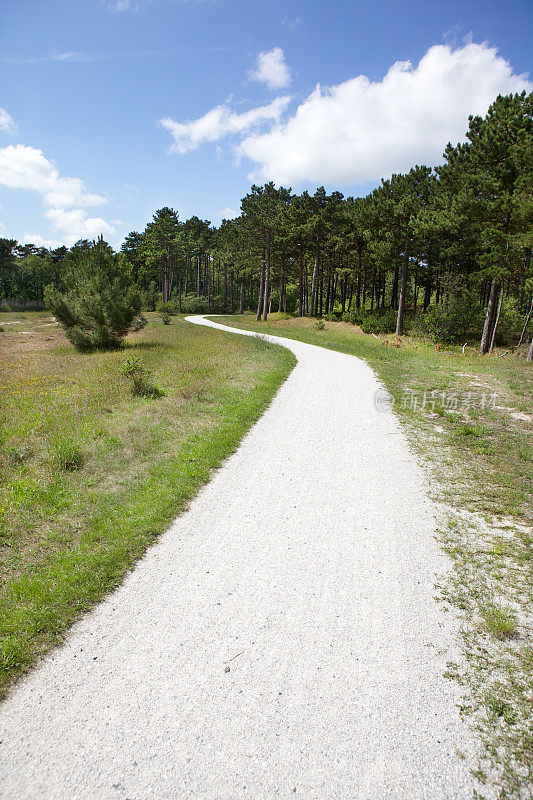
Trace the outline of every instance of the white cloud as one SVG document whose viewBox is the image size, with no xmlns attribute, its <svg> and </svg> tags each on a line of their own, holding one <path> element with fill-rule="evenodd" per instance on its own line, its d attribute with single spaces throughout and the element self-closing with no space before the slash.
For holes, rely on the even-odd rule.
<svg viewBox="0 0 533 800">
<path fill-rule="evenodd" d="M 25 232 L 21 240 L 21 244 L 32 244 L 38 247 L 42 247 L 53 250 L 65 244 L 65 242 L 52 239 L 48 239 L 38 234 L 33 234 Z"/>
<path fill-rule="evenodd" d="M 217 106 L 198 119 L 184 123 L 179 123 L 167 117 L 161 119 L 159 124 L 170 132 L 174 140 L 169 151 L 182 154 L 196 149 L 204 142 L 214 142 L 226 136 L 246 132 L 256 128 L 266 121 L 279 121 L 282 113 L 290 101 L 290 96 L 277 98 L 269 104 L 239 114 L 234 112 L 225 104 Z"/>
<path fill-rule="evenodd" d="M 61 233 L 62 239 L 64 243 L 70 246 L 80 239 L 96 239 L 100 235 L 109 240 L 115 235 L 116 231 L 114 227 L 100 217 L 89 218 L 83 209 L 78 209 L 66 210 L 62 208 L 53 208 L 45 212 L 45 216 L 51 222 L 54 229 Z"/>
<path fill-rule="evenodd" d="M 259 53 L 255 70 L 249 72 L 249 79 L 264 83 L 271 89 L 279 89 L 289 86 L 291 79 L 290 72 L 284 58 L 283 50 L 278 46 L 269 51 Z"/>
<path fill-rule="evenodd" d="M 297 109 L 289 121 L 275 126 L 269 133 L 245 135 L 238 149 L 239 155 L 247 157 L 258 165 L 250 177 L 254 180 L 266 179 L 287 184 L 303 181 L 342 185 L 365 183 L 408 169 L 416 163 L 434 164 L 441 160 L 443 150 L 448 141 L 464 140 L 469 114 L 484 114 L 497 95 L 533 89 L 526 75 L 516 75 L 507 61 L 488 45 L 470 43 L 454 51 L 447 44 L 431 47 L 415 68 L 408 62 L 395 62 L 381 81 L 373 82 L 361 75 L 335 86 L 323 89 L 319 85 Z"/>
<path fill-rule="evenodd" d="M 102 4 L 110 11 L 114 13 L 121 13 L 125 11 L 137 11 L 139 7 L 139 3 L 132 0 L 103 0 Z"/>
<path fill-rule="evenodd" d="M 226 207 L 218 212 L 217 216 L 220 220 L 224 219 L 229 220 L 237 218 L 240 214 L 240 211 L 235 210 L 230 207 Z"/>
<path fill-rule="evenodd" d="M 89 217 L 84 208 L 108 203 L 105 197 L 87 192 L 82 179 L 70 177 L 61 177 L 55 165 L 45 157 L 42 151 L 33 147 L 20 144 L 0 148 L 0 184 L 11 188 L 39 192 L 46 207 L 45 216 L 55 230 L 61 235 L 62 239 L 47 239 L 39 234 L 24 233 L 23 242 L 49 247 L 57 247 L 61 244 L 71 245 L 81 238 L 94 239 L 101 234 L 110 239 L 117 232 L 113 226 L 100 217 Z"/>
<path fill-rule="evenodd" d="M 0 108 L 0 130 L 12 134 L 16 133 L 17 127 L 9 113 L 2 108 Z"/>
<path fill-rule="evenodd" d="M 6 227 L 4 223 L 0 222 L 0 233 L 2 233 L 6 231 Z"/>
<path fill-rule="evenodd" d="M 302 19 L 299 17 L 292 18 L 288 17 L 284 17 L 281 22 L 282 27 L 286 28 L 288 30 L 294 30 L 302 25 L 303 23 Z"/>
<path fill-rule="evenodd" d="M 87 192 L 82 181 L 78 178 L 60 177 L 56 166 L 44 156 L 41 150 L 25 145 L 11 145 L 0 149 L 0 183 L 8 187 L 36 191 L 41 194 L 46 205 L 56 208 L 63 208 L 76 205 L 85 207 L 107 203 L 107 198 Z"/>
<path fill-rule="evenodd" d="M 121 13 L 127 11 L 138 11 L 141 5 L 142 0 L 101 0 L 101 4 L 113 13 Z M 144 2 L 148 2 L 151 0 L 144 0 Z"/>
</svg>

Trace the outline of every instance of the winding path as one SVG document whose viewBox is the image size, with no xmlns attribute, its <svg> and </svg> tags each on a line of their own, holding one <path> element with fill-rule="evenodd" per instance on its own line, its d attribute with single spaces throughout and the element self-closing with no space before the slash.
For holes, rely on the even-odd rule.
<svg viewBox="0 0 533 800">
<path fill-rule="evenodd" d="M 298 365 L 240 447 L 115 592 L 73 627 L 67 641 L 17 686 L 0 710 L 0 796 L 5 800 L 252 800 L 299 797 L 305 800 L 468 800 L 472 791 L 467 763 L 456 752 L 470 753 L 473 744 L 458 718 L 456 686 L 442 677 L 446 662 L 456 656 L 452 648 L 455 621 L 433 600 L 435 573 L 447 567 L 434 538 L 433 510 L 425 494 L 424 478 L 393 414 L 375 408 L 374 396 L 379 384 L 370 368 L 359 359 L 292 340 L 270 337 L 296 353 Z M 189 317 L 190 322 L 230 330 L 200 317 Z"/>
</svg>

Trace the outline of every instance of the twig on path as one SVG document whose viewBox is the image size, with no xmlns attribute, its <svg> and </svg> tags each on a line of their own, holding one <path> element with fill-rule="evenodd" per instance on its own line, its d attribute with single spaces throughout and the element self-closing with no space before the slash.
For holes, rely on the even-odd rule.
<svg viewBox="0 0 533 800">
<path fill-rule="evenodd" d="M 227 663 L 235 659 L 239 656 L 245 652 L 246 651 L 241 651 L 229 659 Z"/>
</svg>

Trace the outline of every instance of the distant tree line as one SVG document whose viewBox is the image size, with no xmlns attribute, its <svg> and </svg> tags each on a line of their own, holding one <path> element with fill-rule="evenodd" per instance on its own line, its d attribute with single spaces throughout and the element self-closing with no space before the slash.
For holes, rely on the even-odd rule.
<svg viewBox="0 0 533 800">
<path fill-rule="evenodd" d="M 294 194 L 290 188 L 254 185 L 242 201 L 240 216 L 217 227 L 195 216 L 183 222 L 169 206 L 158 210 L 143 232 L 130 232 L 115 259 L 130 283 L 140 291 L 144 310 L 154 310 L 158 301 L 173 304 L 177 312 L 234 311 L 255 310 L 258 319 L 266 320 L 270 310 L 356 321 L 369 331 L 393 330 L 399 335 L 416 324 L 437 341 L 456 342 L 477 335 L 483 355 L 491 350 L 502 329 L 527 341 L 533 303 L 533 274 L 530 254 L 533 243 L 533 95 L 524 93 L 498 97 L 484 117 L 470 117 L 465 143 L 447 146 L 442 167 L 416 166 L 405 174 L 394 174 L 366 197 L 355 198 L 318 188 L 315 193 Z M 95 243 L 80 241 L 70 248 L 49 250 L 0 238 L 0 301 L 12 306 L 42 303 L 47 285 L 63 292 L 64 275 L 80 265 Z"/>
</svg>

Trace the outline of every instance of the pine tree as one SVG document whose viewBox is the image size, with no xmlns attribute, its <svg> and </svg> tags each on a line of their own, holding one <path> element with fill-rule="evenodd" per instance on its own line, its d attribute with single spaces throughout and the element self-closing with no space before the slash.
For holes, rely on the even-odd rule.
<svg viewBox="0 0 533 800">
<path fill-rule="evenodd" d="M 65 277 L 66 293 L 61 293 L 52 287 L 47 288 L 46 301 L 63 328 L 68 339 L 81 352 L 115 349 L 121 346 L 124 338 L 128 332 L 143 327 L 145 321 L 141 314 L 141 298 L 138 292 L 131 288 L 127 276 L 120 267 L 118 259 L 103 239 L 99 239 L 77 263 L 73 264 Z"/>
</svg>

